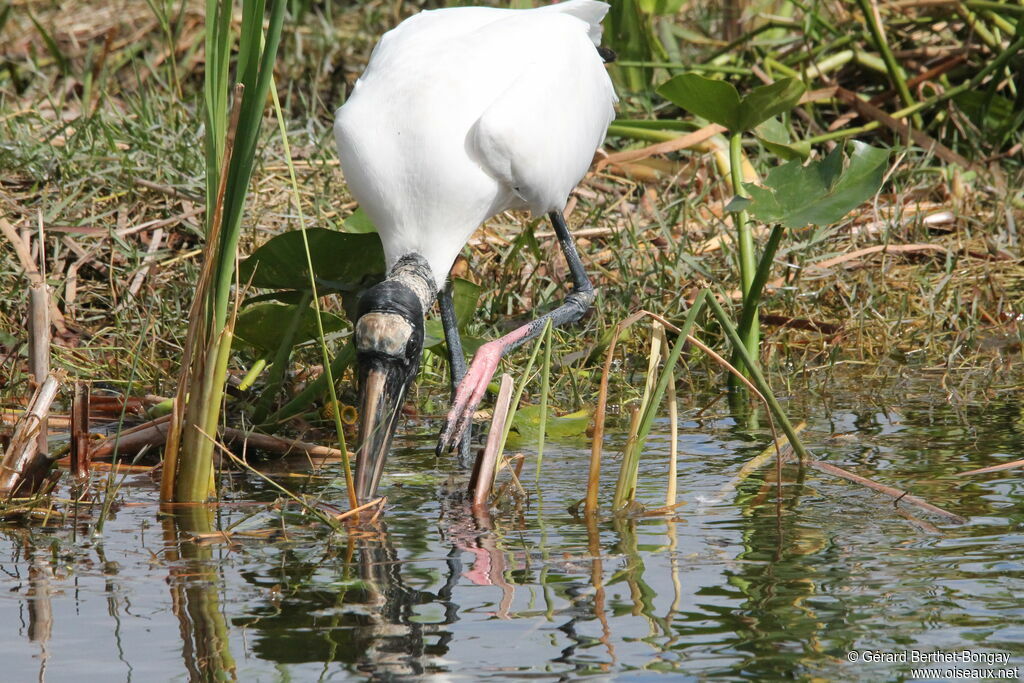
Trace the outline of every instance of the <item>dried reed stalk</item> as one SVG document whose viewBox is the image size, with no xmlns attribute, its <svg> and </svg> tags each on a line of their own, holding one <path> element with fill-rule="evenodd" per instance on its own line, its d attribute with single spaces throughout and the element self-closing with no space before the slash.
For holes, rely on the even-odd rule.
<svg viewBox="0 0 1024 683">
<path fill-rule="evenodd" d="M 477 461 L 470 483 L 470 492 L 473 497 L 473 508 L 486 509 L 488 499 L 492 489 L 496 465 L 504 435 L 513 392 L 514 384 L 512 376 L 505 372 L 502 376 L 486 446 Z"/>
<path fill-rule="evenodd" d="M 91 465 L 89 435 L 90 388 L 87 382 L 75 381 L 71 415 L 71 439 L 70 454 L 71 470 L 76 480 L 80 482 L 86 480 L 90 473 Z"/>
<path fill-rule="evenodd" d="M 1013 461 L 962 472 L 953 475 L 959 477 L 994 472 L 1017 468 L 1024 467 L 1024 459 Z"/>
<path fill-rule="evenodd" d="M 299 454 L 322 459 L 327 458 L 342 458 L 341 450 L 307 442 L 251 432 L 227 427 L 223 427 L 217 431 L 221 439 L 230 444 L 244 444 L 260 450 L 284 455 Z M 144 446 L 161 446 L 167 441 L 171 416 L 164 416 L 124 431 L 119 434 L 96 445 L 92 450 L 91 457 L 96 460 L 112 456 L 115 450 L 121 455 L 132 455 L 138 453 Z"/>
<path fill-rule="evenodd" d="M 895 499 L 894 505 L 904 502 L 914 505 L 924 510 L 941 517 L 954 524 L 962 524 L 966 522 L 966 518 L 947 511 L 905 491 L 875 481 L 848 471 L 842 468 L 814 459 L 806 459 L 805 464 L 821 472 L 836 476 L 866 487 Z"/>
<path fill-rule="evenodd" d="M 38 448 L 39 435 L 45 424 L 45 418 L 63 380 L 63 374 L 54 372 L 50 374 L 36 389 L 28 406 L 16 427 L 10 443 L 0 463 L 0 496 L 25 495 L 33 493 L 44 480 L 51 464 L 47 450 Z"/>
<path fill-rule="evenodd" d="M 29 282 L 28 308 L 29 312 L 28 331 L 30 372 L 37 386 L 41 385 L 49 375 L 50 365 L 50 347 L 51 343 L 50 326 L 51 298 L 42 270 L 36 264 L 31 254 L 27 239 L 22 236 L 4 219 L 0 217 L 0 230 L 13 246 L 18 260 Z M 47 434 L 46 415 L 42 415 L 37 438 L 38 449 L 45 452 L 47 448 Z M 40 263 L 45 261 L 45 249 L 42 237 L 42 220 L 40 215 L 40 237 L 39 241 L 40 253 Z"/>
</svg>

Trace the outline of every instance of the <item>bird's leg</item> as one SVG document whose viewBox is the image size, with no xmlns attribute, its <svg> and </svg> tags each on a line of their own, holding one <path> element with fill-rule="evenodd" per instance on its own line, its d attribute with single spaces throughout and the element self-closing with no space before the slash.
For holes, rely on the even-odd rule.
<svg viewBox="0 0 1024 683">
<path fill-rule="evenodd" d="M 445 337 L 450 369 L 452 399 L 454 403 L 459 385 L 466 373 L 466 364 L 459 331 L 455 314 L 451 281 L 439 294 L 438 300 Z M 468 429 L 460 442 L 457 458 L 457 462 L 460 468 L 467 469 L 470 465 L 470 433 Z"/>
<path fill-rule="evenodd" d="M 574 289 L 559 307 L 500 338 L 481 346 L 476 353 L 464 377 L 460 383 L 439 440 L 438 453 L 450 451 L 471 423 L 473 413 L 485 393 L 488 384 L 492 378 L 503 355 L 540 334 L 549 320 L 554 327 L 574 322 L 580 319 L 593 303 L 595 295 L 593 286 L 588 278 L 562 214 L 556 211 L 549 214 L 551 221 L 570 270 L 574 285 Z"/>
</svg>

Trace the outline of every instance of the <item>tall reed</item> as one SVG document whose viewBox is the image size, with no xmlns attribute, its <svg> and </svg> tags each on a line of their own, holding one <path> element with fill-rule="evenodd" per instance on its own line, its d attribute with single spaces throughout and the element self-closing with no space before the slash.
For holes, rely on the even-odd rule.
<svg viewBox="0 0 1024 683">
<path fill-rule="evenodd" d="M 275 2 L 267 15 L 265 0 L 243 0 L 241 25 L 238 40 L 234 100 L 230 116 L 228 106 L 230 56 L 236 40 L 231 24 L 233 5 L 232 0 L 207 0 L 205 37 L 206 63 L 204 102 L 207 213 L 205 259 L 192 306 L 181 371 L 165 455 L 161 493 L 162 501 L 201 502 L 213 494 L 213 443 L 202 435 L 217 433 L 225 380 L 233 336 L 229 314 L 236 275 L 237 251 L 246 196 L 254 165 L 255 151 L 284 20 L 285 2 Z M 269 20 L 265 34 L 263 28 L 265 18 Z"/>
</svg>

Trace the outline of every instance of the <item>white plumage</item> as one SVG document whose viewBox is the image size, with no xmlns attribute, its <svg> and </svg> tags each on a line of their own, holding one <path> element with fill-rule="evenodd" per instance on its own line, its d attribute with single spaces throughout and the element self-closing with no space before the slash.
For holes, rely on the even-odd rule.
<svg viewBox="0 0 1024 683">
<path fill-rule="evenodd" d="M 615 94 L 597 49 L 607 4 L 593 0 L 573 0 L 536 9 L 516 10 L 470 7 L 425 11 L 410 18 L 383 36 L 349 98 L 336 114 L 335 131 L 341 166 L 351 192 L 378 228 L 389 268 L 401 257 L 414 252 L 426 258 L 439 290 L 462 246 L 482 222 L 505 209 L 528 209 L 536 215 L 564 209 L 570 190 L 582 179 L 614 116 Z"/>
</svg>

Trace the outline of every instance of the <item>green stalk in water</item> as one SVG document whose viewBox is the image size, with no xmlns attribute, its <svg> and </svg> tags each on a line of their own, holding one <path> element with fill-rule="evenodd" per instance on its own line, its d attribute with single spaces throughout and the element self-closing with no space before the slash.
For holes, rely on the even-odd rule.
<svg viewBox="0 0 1024 683">
<path fill-rule="evenodd" d="M 537 338 L 525 369 L 515 388 L 499 445 L 498 451 L 499 455 L 503 453 L 505 444 L 507 440 L 520 400 L 528 382 L 545 335 L 541 334 Z"/>
<path fill-rule="evenodd" d="M 697 319 L 707 301 L 713 298 L 708 296 L 707 290 L 702 290 L 692 304 L 674 345 L 665 362 L 665 371 L 661 373 L 639 422 L 635 439 L 631 440 L 630 446 L 624 454 L 613 502 L 613 510 L 618 510 L 634 499 L 639 463 L 639 458 L 653 425 L 654 420 L 673 373 L 667 371 L 678 363 L 687 339 L 693 329 Z"/>
<path fill-rule="evenodd" d="M 744 298 L 743 308 L 738 328 L 739 337 L 744 340 L 748 339 L 750 330 L 757 325 L 758 308 L 762 297 L 764 288 L 770 274 L 773 260 L 785 231 L 784 227 L 776 224 L 773 228 L 762 254 L 752 281 L 750 291 Z"/>
<path fill-rule="evenodd" d="M 747 300 L 751 298 L 752 288 L 757 267 L 757 262 L 753 238 L 746 211 L 740 210 L 732 213 L 737 235 L 738 258 L 744 304 L 744 311 L 748 309 Z M 733 132 L 730 137 L 730 174 L 734 196 L 746 197 L 743 187 L 742 154 L 742 138 L 740 132 Z M 758 354 L 760 333 L 756 307 L 751 313 L 751 324 L 745 334 L 741 336 L 750 355 L 756 358 Z"/>
<path fill-rule="evenodd" d="M 204 88 L 206 133 L 207 239 L 206 254 L 191 313 L 178 392 L 165 451 L 161 501 L 203 502 L 213 494 L 213 444 L 202 435 L 217 432 L 233 335 L 229 314 L 244 207 L 255 159 L 256 147 L 284 20 L 285 3 L 275 2 L 267 18 L 265 0 L 244 0 L 237 63 L 238 82 L 230 123 L 227 114 L 228 73 L 234 38 L 231 28 L 232 2 L 228 0 L 206 0 L 206 44 L 207 66 Z M 263 30 L 264 19 L 268 19 L 266 35 Z"/>
<path fill-rule="evenodd" d="M 714 296 L 707 296 L 706 300 L 712 312 L 743 361 L 750 370 L 751 381 L 757 389 L 764 397 L 772 413 L 786 435 L 802 462 L 809 458 L 809 454 L 799 439 L 798 434 L 772 392 L 768 383 L 750 355 L 747 351 L 740 336 L 730 320 Z"/>
</svg>

